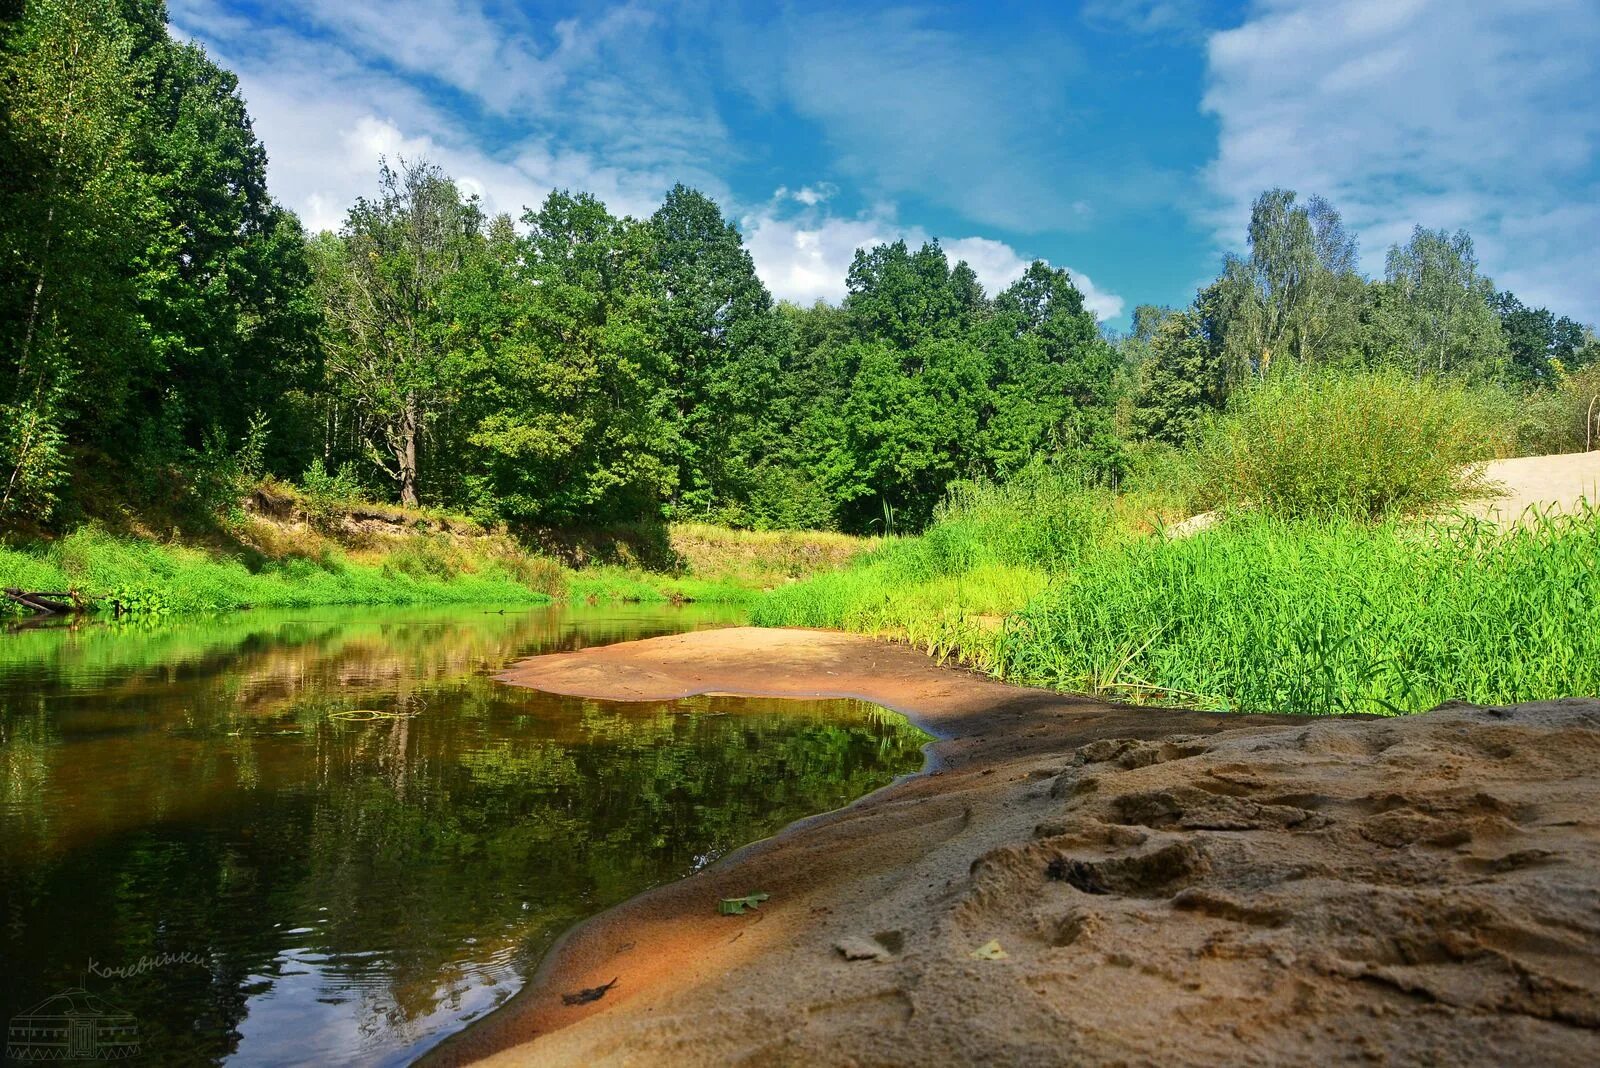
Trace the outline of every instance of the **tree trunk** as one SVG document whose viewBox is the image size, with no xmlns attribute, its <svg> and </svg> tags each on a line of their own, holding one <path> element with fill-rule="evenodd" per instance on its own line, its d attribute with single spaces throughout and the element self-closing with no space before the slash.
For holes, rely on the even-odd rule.
<svg viewBox="0 0 1600 1068">
<path fill-rule="evenodd" d="M 417 404 L 414 396 L 408 396 L 406 402 L 401 424 L 402 447 L 399 463 L 401 502 L 404 506 L 415 507 L 419 504 L 416 490 L 417 464 L 416 458 L 419 423 Z"/>
</svg>

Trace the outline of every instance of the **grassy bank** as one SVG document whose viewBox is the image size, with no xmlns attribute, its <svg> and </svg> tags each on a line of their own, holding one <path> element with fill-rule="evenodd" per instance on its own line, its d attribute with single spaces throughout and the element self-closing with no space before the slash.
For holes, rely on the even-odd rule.
<svg viewBox="0 0 1600 1068">
<path fill-rule="evenodd" d="M 847 568 L 777 589 L 756 602 L 752 614 L 759 625 L 841 629 L 906 640 L 937 656 L 953 658 L 986 669 L 999 670 L 1003 619 L 1046 589 L 1052 575 L 1121 537 L 1114 494 L 1082 490 L 1040 468 L 1028 472 L 1007 484 L 958 487 L 942 507 L 934 525 L 922 536 L 886 539 Z"/>
<path fill-rule="evenodd" d="M 111 535 L 86 527 L 57 540 L 20 547 L 0 547 L 0 582 L 32 590 L 78 591 L 104 608 L 115 604 L 135 613 L 178 613 L 256 607 L 301 607 L 338 604 L 497 603 L 548 603 L 552 598 L 545 569 L 521 566 L 486 553 L 421 542 L 395 549 L 367 562 L 336 551 L 319 557 L 291 556 L 277 559 L 218 553 L 212 550 Z"/>
<path fill-rule="evenodd" d="M 324 499 L 276 482 L 256 491 L 249 508 L 179 540 L 159 539 L 150 530 L 132 529 L 112 533 L 91 524 L 59 538 L 0 545 L 0 585 L 31 590 L 76 591 L 101 607 L 151 614 L 344 604 L 496 603 L 745 603 L 762 590 L 840 566 L 867 546 L 866 540 L 828 533 L 735 531 L 694 523 L 660 530 L 665 571 L 648 570 L 625 551 L 576 566 L 529 549 L 504 533 L 488 532 L 466 518 L 351 500 Z"/>
<path fill-rule="evenodd" d="M 1105 509 L 1099 530 L 1076 530 L 1063 513 L 1017 512 L 1011 540 L 957 510 L 923 537 L 890 544 L 854 568 L 771 593 L 754 607 L 760 624 L 824 627 L 895 637 L 1010 679 L 1123 700 L 1175 703 L 1217 710 L 1398 713 L 1422 710 L 1452 699 L 1492 704 L 1600 692 L 1600 629 L 1593 626 L 1600 593 L 1600 511 L 1557 517 L 1504 531 L 1482 524 L 1420 526 L 1395 519 L 1373 525 L 1346 519 L 1292 520 L 1245 514 L 1187 539 L 1120 536 Z M 1055 556 L 1019 558 L 1018 547 L 1050 530 L 1072 532 Z"/>
<path fill-rule="evenodd" d="M 1456 387 L 1379 373 L 1275 379 L 1243 392 L 1229 412 L 1204 424 L 1189 447 L 1143 457 L 1122 492 L 1084 488 L 1069 477 L 1035 469 L 1007 485 L 969 487 L 953 495 L 923 537 L 890 541 L 847 570 L 778 590 L 754 606 L 757 623 L 834 628 L 892 637 L 1008 678 L 1124 700 L 1184 704 L 1216 710 L 1401 713 L 1422 710 L 1453 699 L 1493 704 L 1600 692 L 1600 513 L 1590 508 L 1504 530 L 1468 519 L 1426 521 L 1482 490 L 1478 461 L 1502 452 L 1505 434 L 1492 403 Z M 1216 525 L 1181 538 L 1161 532 L 1173 509 L 1218 508 Z"/>
<path fill-rule="evenodd" d="M 999 644 L 998 668 L 1014 679 L 1123 699 L 1173 701 L 1208 708 L 1258 711 L 1398 713 L 1423 710 L 1452 699 L 1491 704 L 1600 693 L 1600 629 L 1593 626 L 1600 596 L 1600 512 L 1590 511 L 1502 531 L 1485 524 L 1421 527 L 1393 521 L 1371 526 L 1346 520 L 1281 521 L 1259 516 L 1243 517 L 1189 539 L 1134 542 L 1083 563 L 1012 617 Z"/>
</svg>

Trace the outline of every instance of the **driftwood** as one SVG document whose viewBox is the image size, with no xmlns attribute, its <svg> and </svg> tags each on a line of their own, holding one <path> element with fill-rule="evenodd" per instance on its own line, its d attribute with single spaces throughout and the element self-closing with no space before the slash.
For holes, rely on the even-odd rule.
<svg viewBox="0 0 1600 1068">
<path fill-rule="evenodd" d="M 1 591 L 6 598 L 38 614 L 44 615 L 65 614 L 85 611 L 87 606 L 75 591 L 58 592 L 44 591 L 29 592 L 16 588 L 6 588 Z"/>
</svg>

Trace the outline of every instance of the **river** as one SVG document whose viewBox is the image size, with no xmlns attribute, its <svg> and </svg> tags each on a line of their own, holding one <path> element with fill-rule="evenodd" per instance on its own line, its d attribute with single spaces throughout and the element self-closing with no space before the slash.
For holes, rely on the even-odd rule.
<svg viewBox="0 0 1600 1068">
<path fill-rule="evenodd" d="M 925 736 L 898 716 L 861 702 L 704 698 L 634 705 L 559 697 L 498 684 L 489 676 L 521 656 L 737 622 L 733 609 L 621 606 L 499 610 L 454 606 L 448 609 L 337 609 L 249 613 L 148 624 L 34 627 L 0 634 L 0 1009 L 13 1055 L 64 1041 L 99 1057 L 139 1050 L 134 1064 L 402 1064 L 513 995 L 555 937 L 575 922 L 660 882 L 682 877 L 800 817 L 837 807 L 919 767 Z M 72 1009 L 79 1021 L 64 1039 L 54 1023 Z"/>
</svg>

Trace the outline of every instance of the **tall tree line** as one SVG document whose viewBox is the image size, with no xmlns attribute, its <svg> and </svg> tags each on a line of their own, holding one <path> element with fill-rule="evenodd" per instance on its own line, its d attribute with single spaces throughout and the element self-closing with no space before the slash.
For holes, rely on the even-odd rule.
<svg viewBox="0 0 1600 1068">
<path fill-rule="evenodd" d="M 265 153 L 255 137 L 233 75 L 211 63 L 199 48 L 170 39 L 160 0 L 31 0 L 0 22 L 0 233 L 0 495 L 0 516 L 48 516 L 73 482 L 81 495 L 97 480 L 124 493 L 127 475 L 142 476 L 137 490 L 152 498 L 181 495 L 186 488 L 169 476 L 195 457 L 244 435 L 255 412 L 270 419 L 284 385 L 309 382 L 317 376 L 316 315 L 300 224 L 266 193 Z"/>
<path fill-rule="evenodd" d="M 1345 231 L 1338 210 L 1318 196 L 1301 204 L 1293 191 L 1273 188 L 1255 200 L 1248 228 L 1249 253 L 1226 258 L 1221 274 L 1183 310 L 1142 306 L 1134 313 L 1134 328 L 1119 344 L 1131 379 L 1124 423 L 1132 437 L 1180 443 L 1188 438 L 1205 412 L 1221 408 L 1238 386 L 1284 367 L 1335 369 L 1397 366 L 1417 376 L 1446 376 L 1525 389 L 1550 385 L 1563 375 L 1600 360 L 1600 347 L 1591 330 L 1542 308 L 1530 308 L 1482 274 L 1469 233 L 1415 228 L 1409 240 L 1388 250 L 1383 278 L 1369 279 L 1358 272 L 1356 243 Z"/>
<path fill-rule="evenodd" d="M 924 523 L 954 478 L 1005 475 L 1042 451 L 1069 453 L 1095 472 L 1112 471 L 1119 455 L 1110 425 L 1115 356 L 1066 273 L 1036 262 L 1019 282 L 990 300 L 966 263 L 951 264 L 939 246 L 884 245 L 857 253 L 842 306 L 794 307 L 773 302 L 735 228 L 707 196 L 679 185 L 648 219 L 617 218 L 589 195 L 557 191 L 519 220 L 486 217 L 438 168 L 417 160 L 382 170 L 379 197 L 356 203 L 340 232 L 317 237 L 311 255 L 322 307 L 326 389 L 304 398 L 323 430 L 314 464 L 343 466 L 408 503 L 426 500 L 516 524 L 602 523 L 645 518 L 702 518 L 747 525 L 872 527 Z"/>
<path fill-rule="evenodd" d="M 217 473 L 267 474 L 534 527 L 695 518 L 752 526 L 908 529 L 926 522 L 955 479 L 1006 477 L 1043 457 L 1093 480 L 1116 480 L 1136 440 L 1181 442 L 1240 385 L 1284 367 L 1402 366 L 1413 372 L 1544 387 L 1600 355 L 1591 331 L 1497 289 L 1480 271 L 1468 235 L 1421 230 L 1389 253 L 1383 279 L 1364 278 L 1337 210 L 1323 200 L 1270 189 L 1253 206 L 1248 245 L 1186 309 L 1138 308 L 1131 333 L 1111 343 L 1066 272 L 1039 261 L 997 294 L 937 245 L 884 244 L 856 252 L 841 304 L 800 307 L 773 301 L 735 227 L 708 196 L 679 185 L 647 219 L 618 217 L 588 193 L 558 190 L 517 218 L 492 215 L 427 160 L 388 160 L 337 231 L 309 237 L 266 190 L 266 159 L 232 75 L 168 34 L 161 0 L 15 0 L 0 12 L 0 526 L 59 527 L 124 505 L 214 512 L 240 484 Z"/>
</svg>

